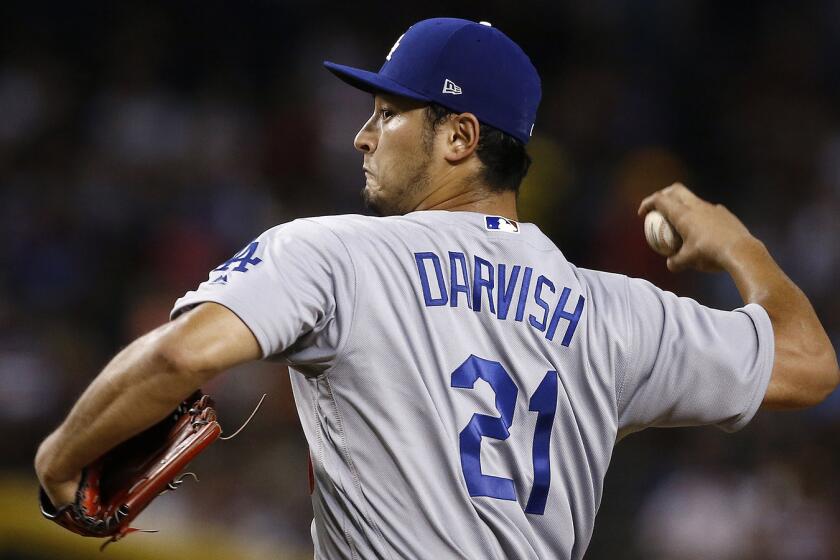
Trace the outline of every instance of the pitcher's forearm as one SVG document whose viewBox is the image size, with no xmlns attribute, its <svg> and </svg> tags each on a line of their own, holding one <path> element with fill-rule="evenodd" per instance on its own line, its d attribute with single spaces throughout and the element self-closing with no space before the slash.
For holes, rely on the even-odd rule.
<svg viewBox="0 0 840 560">
<path fill-rule="evenodd" d="M 800 300 L 808 300 L 779 267 L 762 242 L 754 237 L 747 237 L 733 244 L 722 259 L 723 268 L 732 278 L 741 296 L 745 303 L 757 303 L 763 306 L 773 319 L 776 313 L 785 313 L 796 307 Z"/>
<path fill-rule="evenodd" d="M 162 419 L 194 391 L 220 372 L 239 364 L 260 358 L 261 350 L 254 335 L 236 315 L 223 306 L 207 302 L 161 326 L 130 344 L 111 361 L 85 391 L 61 426 L 46 439 L 39 449 L 36 458 L 36 470 L 41 478 L 63 481 L 76 477 L 79 471 L 110 449 Z"/>
<path fill-rule="evenodd" d="M 85 391 L 60 427 L 45 441 L 36 458 L 36 462 L 45 476 L 59 480 L 74 476 L 82 469 L 110 449 L 165 417 L 198 386 L 195 379 L 176 370 L 174 365 L 164 355 L 157 351 L 156 343 L 160 333 L 152 332 L 133 343 L 117 355 L 103 370 Z"/>
<path fill-rule="evenodd" d="M 772 408 L 795 408 L 813 405 L 821 401 L 836 387 L 838 379 L 837 361 L 832 345 L 809 300 L 781 269 L 761 242 L 753 237 L 736 242 L 723 260 L 724 269 L 731 275 L 745 303 L 757 303 L 767 311 L 774 329 L 775 353 L 773 379 L 765 399 L 765 406 Z"/>
<path fill-rule="evenodd" d="M 73 502 L 82 469 L 115 446 L 158 422 L 175 409 L 184 399 L 218 373 L 242 363 L 260 358 L 262 351 L 253 333 L 233 312 L 219 304 L 205 303 L 163 325 L 132 343 L 115 357 L 88 387 L 59 428 L 47 437 L 38 450 L 35 461 L 37 475 L 53 504 L 59 506 Z"/>
</svg>

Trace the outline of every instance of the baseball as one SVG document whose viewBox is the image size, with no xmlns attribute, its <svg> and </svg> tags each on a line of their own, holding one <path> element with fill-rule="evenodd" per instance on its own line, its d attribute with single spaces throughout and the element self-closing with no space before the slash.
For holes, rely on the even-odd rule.
<svg viewBox="0 0 840 560">
<path fill-rule="evenodd" d="M 649 245 L 654 251 L 663 256 L 670 256 L 678 251 L 682 243 L 682 239 L 673 227 L 658 210 L 652 210 L 645 215 L 644 226 L 645 235 Z"/>
</svg>

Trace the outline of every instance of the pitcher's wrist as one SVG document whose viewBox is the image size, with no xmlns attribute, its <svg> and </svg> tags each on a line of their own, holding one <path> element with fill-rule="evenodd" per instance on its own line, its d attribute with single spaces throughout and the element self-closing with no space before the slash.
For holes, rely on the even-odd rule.
<svg viewBox="0 0 840 560">
<path fill-rule="evenodd" d="M 730 243 L 722 253 L 720 263 L 722 268 L 733 276 L 744 267 L 749 267 L 761 260 L 770 258 L 769 254 L 763 242 L 751 235 L 746 235 Z"/>
</svg>

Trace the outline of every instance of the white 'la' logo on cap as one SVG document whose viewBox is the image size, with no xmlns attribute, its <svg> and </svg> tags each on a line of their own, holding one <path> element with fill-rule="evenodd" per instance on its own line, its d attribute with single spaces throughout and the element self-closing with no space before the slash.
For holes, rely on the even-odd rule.
<svg viewBox="0 0 840 560">
<path fill-rule="evenodd" d="M 394 52 L 399 46 L 401 41 L 405 34 L 402 34 L 397 40 L 389 52 L 386 57 L 386 61 L 390 61 L 391 57 Z"/>
<path fill-rule="evenodd" d="M 443 88 L 442 93 L 446 94 L 461 95 L 463 90 L 457 85 L 449 79 L 445 79 Z"/>
</svg>

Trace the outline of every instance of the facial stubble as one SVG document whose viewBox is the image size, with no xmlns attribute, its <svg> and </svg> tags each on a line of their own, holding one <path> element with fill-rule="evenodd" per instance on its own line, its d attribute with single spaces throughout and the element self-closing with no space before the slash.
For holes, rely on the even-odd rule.
<svg viewBox="0 0 840 560">
<path fill-rule="evenodd" d="M 405 161 L 404 166 L 412 163 L 408 178 L 390 189 L 381 184 L 377 195 L 373 195 L 370 189 L 364 187 L 361 192 L 365 206 L 377 216 L 403 215 L 413 211 L 417 193 L 427 190 L 431 182 L 429 171 L 432 156 L 434 137 L 434 130 L 430 127 L 424 126 L 421 140 L 423 148 L 419 157 L 411 161 Z"/>
</svg>

